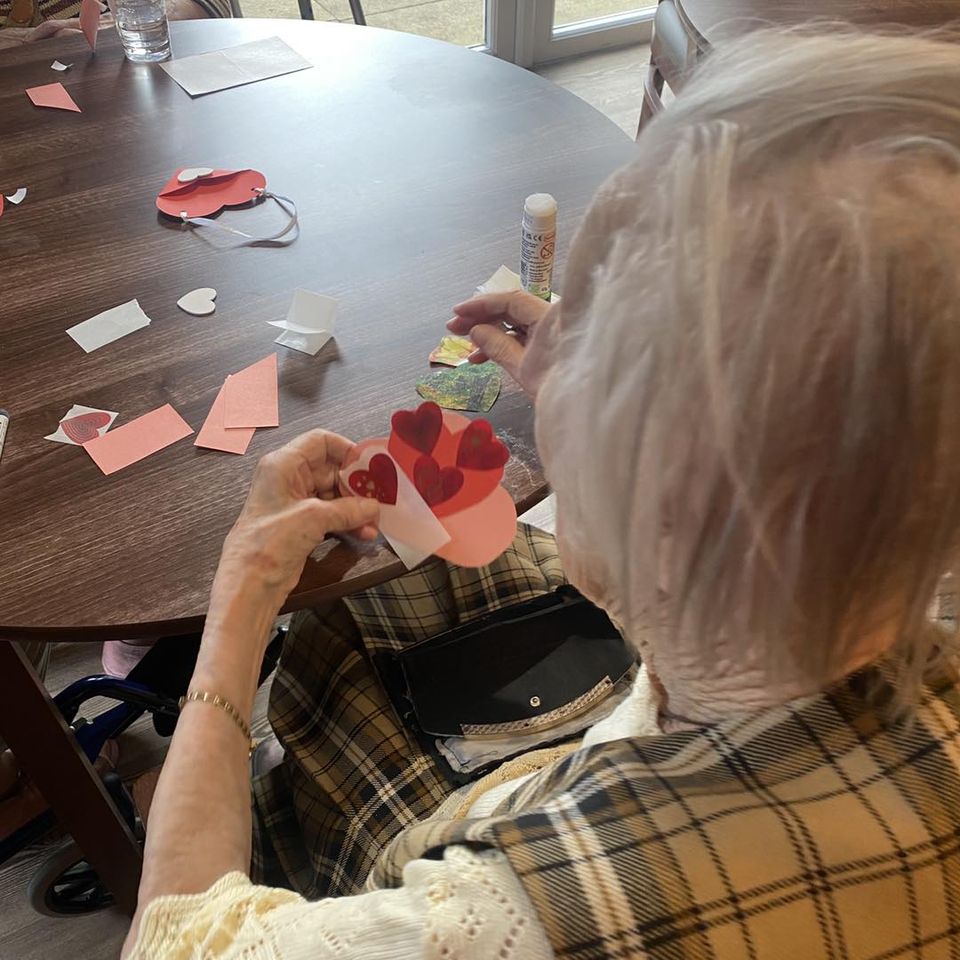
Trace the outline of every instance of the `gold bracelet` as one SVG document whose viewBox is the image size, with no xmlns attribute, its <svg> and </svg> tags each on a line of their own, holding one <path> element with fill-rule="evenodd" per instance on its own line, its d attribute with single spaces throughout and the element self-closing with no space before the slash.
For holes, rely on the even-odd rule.
<svg viewBox="0 0 960 960">
<path fill-rule="evenodd" d="M 217 694 L 213 694 L 202 690 L 192 690 L 179 699 L 179 707 L 181 711 L 186 703 L 192 701 L 209 703 L 223 710 L 236 724 L 248 742 L 250 752 L 252 753 L 255 747 L 255 743 L 252 737 L 249 725 L 243 718 L 239 710 L 229 701 Z"/>
</svg>

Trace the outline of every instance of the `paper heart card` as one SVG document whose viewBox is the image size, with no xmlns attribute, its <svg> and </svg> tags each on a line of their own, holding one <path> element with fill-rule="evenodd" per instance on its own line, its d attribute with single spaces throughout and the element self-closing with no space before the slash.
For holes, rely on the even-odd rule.
<svg viewBox="0 0 960 960">
<path fill-rule="evenodd" d="M 157 196 L 156 205 L 161 212 L 174 218 L 207 217 L 214 215 L 225 207 L 239 206 L 260 199 L 266 188 L 266 180 L 263 174 L 252 169 L 230 170 L 195 167 L 178 169 Z"/>
<path fill-rule="evenodd" d="M 342 494 L 376 498 L 381 504 L 380 529 L 408 568 L 414 566 L 432 554 L 464 567 L 481 567 L 493 561 L 511 544 L 516 532 L 516 512 L 513 500 L 500 483 L 510 453 L 485 419 L 473 420 L 440 408 L 436 403 L 426 402 L 414 411 L 402 410 L 393 415 L 390 437 L 361 441 L 340 473 Z"/>
<path fill-rule="evenodd" d="M 272 192 L 267 189 L 265 176 L 258 171 L 250 169 L 231 170 L 208 167 L 182 167 L 176 171 L 157 196 L 156 205 L 162 214 L 196 227 L 205 227 L 229 236 L 232 241 L 241 245 L 261 245 L 285 246 L 295 241 L 299 235 L 299 220 L 296 205 L 292 199 Z M 248 207 L 267 200 L 273 200 L 286 215 L 286 220 L 280 228 L 265 234 L 251 234 L 209 219 L 227 207 Z"/>
</svg>

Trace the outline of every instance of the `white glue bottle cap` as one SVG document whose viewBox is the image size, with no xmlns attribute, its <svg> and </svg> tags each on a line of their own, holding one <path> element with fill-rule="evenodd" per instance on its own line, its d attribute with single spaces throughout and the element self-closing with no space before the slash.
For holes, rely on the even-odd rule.
<svg viewBox="0 0 960 960">
<path fill-rule="evenodd" d="M 527 197 L 524 206 L 521 228 L 520 282 L 522 289 L 549 302 L 552 296 L 552 276 L 556 237 L 557 203 L 553 196 L 545 193 L 537 193 Z"/>
<path fill-rule="evenodd" d="M 552 195 L 545 193 L 536 193 L 527 197 L 524 206 L 524 215 L 532 220 L 534 228 L 543 228 L 552 224 L 556 217 L 558 208 L 556 200 Z"/>
</svg>

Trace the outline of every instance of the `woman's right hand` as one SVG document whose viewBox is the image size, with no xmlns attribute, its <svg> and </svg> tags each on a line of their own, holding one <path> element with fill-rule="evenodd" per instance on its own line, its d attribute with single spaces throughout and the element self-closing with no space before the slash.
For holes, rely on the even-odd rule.
<svg viewBox="0 0 960 960">
<path fill-rule="evenodd" d="M 454 316 L 446 325 L 452 333 L 469 336 L 477 348 L 469 357 L 470 363 L 481 363 L 491 359 L 522 384 L 520 369 L 528 340 L 551 306 L 542 299 L 523 291 L 510 292 L 481 295 L 454 307 Z"/>
</svg>

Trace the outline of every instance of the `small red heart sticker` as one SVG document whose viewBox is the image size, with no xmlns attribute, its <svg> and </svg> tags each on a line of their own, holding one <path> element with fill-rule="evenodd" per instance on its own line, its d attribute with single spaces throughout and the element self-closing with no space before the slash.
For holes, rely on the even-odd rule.
<svg viewBox="0 0 960 960">
<path fill-rule="evenodd" d="M 102 412 L 91 412 L 63 420 L 59 427 L 69 439 L 80 445 L 99 436 L 99 429 L 110 424 L 111 418 L 109 414 Z"/>
<path fill-rule="evenodd" d="M 425 455 L 418 458 L 414 466 L 413 477 L 415 486 L 428 506 L 432 507 L 450 499 L 460 491 L 464 482 L 464 475 L 458 467 L 445 467 L 441 469 L 434 458 Z"/>
<path fill-rule="evenodd" d="M 493 430 L 489 422 L 483 419 L 478 419 L 471 422 L 461 434 L 456 459 L 457 466 L 475 470 L 488 470 L 502 468 L 510 457 L 509 448 L 493 435 Z"/>
<path fill-rule="evenodd" d="M 392 459 L 385 454 L 381 453 L 371 457 L 367 470 L 357 470 L 348 477 L 349 486 L 354 493 L 362 497 L 377 499 L 379 502 L 392 505 L 397 503 L 398 481 L 396 467 Z"/>
<path fill-rule="evenodd" d="M 394 413 L 391 421 L 393 429 L 397 436 L 420 453 L 431 455 L 440 436 L 443 420 L 442 410 L 435 402 L 425 402 L 414 411 L 401 410 Z"/>
</svg>

